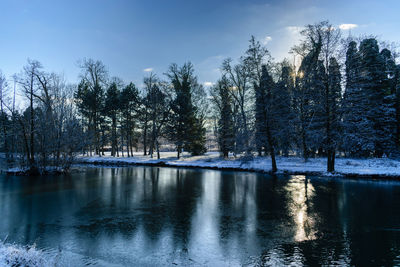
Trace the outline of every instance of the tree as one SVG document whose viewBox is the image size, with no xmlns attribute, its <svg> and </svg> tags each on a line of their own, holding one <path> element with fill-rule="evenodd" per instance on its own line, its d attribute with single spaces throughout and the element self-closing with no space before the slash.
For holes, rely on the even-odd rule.
<svg viewBox="0 0 400 267">
<path fill-rule="evenodd" d="M 18 82 L 22 88 L 24 94 L 28 100 L 29 106 L 24 116 L 29 119 L 29 126 L 24 124 L 22 120 L 20 120 L 21 125 L 24 130 L 24 138 L 26 157 L 29 164 L 29 168 L 31 173 L 36 173 L 38 172 L 35 160 L 35 131 L 36 133 L 35 124 L 35 114 L 34 101 L 35 95 L 38 90 L 36 84 L 35 76 L 39 70 L 43 67 L 38 61 L 28 60 L 27 65 L 23 69 L 22 73 L 18 77 Z"/>
<path fill-rule="evenodd" d="M 389 88 L 385 88 L 385 84 L 383 82 L 387 76 L 385 72 L 385 64 L 384 59 L 379 52 L 379 47 L 377 41 L 372 38 L 363 40 L 360 44 L 359 52 L 360 54 L 360 70 L 359 85 L 367 99 L 365 111 L 365 118 L 369 125 L 370 134 L 368 137 L 372 145 L 372 151 L 376 157 L 381 157 L 385 151 L 385 143 L 389 142 L 390 136 L 387 136 L 384 128 L 386 117 L 385 113 L 387 108 L 384 104 L 384 100 Z"/>
<path fill-rule="evenodd" d="M 299 101 L 300 115 L 298 120 L 300 123 L 301 142 L 303 149 L 303 155 L 305 159 L 312 155 L 326 155 L 328 159 L 327 164 L 328 171 L 332 172 L 334 168 L 335 149 L 337 141 L 333 139 L 338 137 L 333 134 L 333 126 L 337 127 L 333 120 L 337 121 L 338 115 L 336 92 L 340 89 L 340 79 L 336 71 L 339 67 L 335 57 L 338 53 L 341 33 L 340 30 L 334 27 L 327 20 L 322 22 L 306 26 L 302 33 L 304 39 L 301 45 L 294 48 L 294 52 L 307 51 L 300 66 L 300 76 L 296 85 L 300 86 L 296 91 L 301 100 Z M 329 83 L 334 82 L 334 87 Z M 339 84 L 335 83 L 339 79 Z M 329 72 L 334 71 L 333 75 Z M 331 64 L 334 64 L 331 69 Z"/>
<path fill-rule="evenodd" d="M 95 153 L 101 156 L 100 149 L 101 151 L 100 142 L 100 132 L 103 119 L 101 116 L 101 111 L 103 110 L 104 100 L 104 88 L 107 84 L 108 76 L 108 72 L 104 64 L 100 61 L 96 61 L 92 59 L 84 59 L 80 66 L 82 70 L 81 77 L 87 87 L 86 91 L 87 95 L 82 97 L 89 99 L 86 103 L 88 112 L 90 114 L 89 125 L 90 123 L 89 131 L 94 138 Z"/>
<path fill-rule="evenodd" d="M 263 103 L 263 107 L 262 111 L 261 118 L 264 121 L 258 125 L 264 129 L 260 132 L 265 132 L 266 138 L 266 144 L 264 145 L 269 151 L 271 158 L 272 172 L 276 172 L 277 168 L 275 156 L 275 139 L 272 133 L 272 129 L 274 128 L 272 116 L 273 112 L 273 106 L 272 91 L 275 85 L 273 79 L 269 74 L 265 65 L 262 65 L 262 73 L 261 78 L 260 85 L 258 89 L 258 94 L 262 94 L 261 98 Z"/>
<path fill-rule="evenodd" d="M 223 61 L 222 68 L 223 75 L 225 75 L 231 84 L 230 91 L 232 98 L 234 101 L 235 127 L 235 133 L 236 153 L 244 151 L 248 154 L 251 152 L 250 139 L 251 141 L 251 135 L 249 123 L 252 111 L 251 99 L 253 95 L 251 91 L 251 73 L 250 66 L 246 63 L 244 58 L 241 58 L 238 64 L 232 66 L 232 59 L 227 59 Z"/>
<path fill-rule="evenodd" d="M 343 121 L 344 137 L 343 145 L 344 149 L 354 156 L 368 156 L 373 155 L 377 157 L 393 154 L 396 140 L 396 67 L 390 51 L 384 48 L 380 53 L 378 43 L 375 38 L 368 38 L 361 41 L 358 52 L 357 45 L 354 41 L 349 44 L 346 60 L 346 89 L 343 102 Z"/>
<path fill-rule="evenodd" d="M 328 72 L 328 86 L 326 87 L 325 98 L 325 123 L 326 131 L 325 148 L 327 152 L 327 172 L 333 172 L 335 167 L 335 160 L 336 150 L 339 138 L 340 128 L 340 118 L 339 113 L 341 97 L 341 78 L 340 67 L 338 63 L 334 57 L 331 57 L 330 60 Z"/>
<path fill-rule="evenodd" d="M 169 113 L 171 108 L 170 101 L 171 103 L 170 94 L 168 91 L 168 85 L 160 81 L 155 75 L 151 73 L 150 76 L 144 79 L 145 89 L 144 103 L 146 115 L 150 123 L 150 128 L 151 132 L 150 137 L 150 145 L 149 154 L 153 157 L 154 150 L 158 151 L 157 152 L 157 158 L 160 159 L 159 138 L 162 133 L 162 130 L 168 119 Z"/>
<path fill-rule="evenodd" d="M 395 85 L 395 92 L 394 90 L 395 97 L 396 123 L 395 142 L 397 150 L 398 151 L 400 151 L 400 67 L 398 64 L 396 67 L 395 74 L 394 78 L 396 82 Z"/>
<path fill-rule="evenodd" d="M 384 135 L 385 139 L 383 141 L 384 153 L 387 155 L 391 155 L 398 154 L 400 150 L 398 145 L 399 141 L 398 136 L 398 129 L 400 122 L 398 119 L 399 108 L 399 104 L 396 93 L 397 85 L 398 82 L 397 77 L 398 68 L 395 62 L 395 57 L 392 52 L 388 48 L 383 48 L 380 53 L 383 58 L 384 63 L 384 67 L 385 77 L 383 81 L 382 88 L 384 91 L 384 99 L 382 108 L 383 108 L 384 119 L 382 123 L 384 131 Z"/>
<path fill-rule="evenodd" d="M 255 137 L 256 149 L 261 157 L 263 147 L 266 151 L 268 146 L 266 128 L 266 117 L 267 93 L 266 88 L 262 88 L 261 85 L 262 79 L 265 79 L 265 64 L 269 63 L 270 57 L 268 50 L 264 47 L 252 36 L 250 40 L 249 48 L 246 52 L 246 56 L 244 62 L 248 67 L 250 71 L 249 74 L 253 85 L 255 98 L 254 115 L 255 113 Z M 268 82 L 272 82 L 272 76 L 270 81 Z M 268 85 L 272 87 L 272 84 Z"/>
<path fill-rule="evenodd" d="M 5 109 L 5 105 L 7 94 L 7 82 L 5 76 L 0 72 L 0 119 L 1 129 L 3 144 L 3 151 L 5 152 L 7 159 L 9 156 L 9 147 L 8 142 L 9 136 L 8 138 L 9 132 L 9 119 Z"/>
<path fill-rule="evenodd" d="M 193 104 L 192 96 L 194 92 L 199 85 L 196 78 L 193 73 L 193 65 L 190 63 L 186 63 L 180 68 L 175 64 L 171 65 L 167 74 L 174 89 L 174 98 L 171 103 L 171 111 L 169 121 L 168 133 L 169 137 L 176 145 L 178 158 L 179 158 L 183 148 L 194 155 L 202 154 L 206 151 L 205 144 L 205 127 L 204 129 L 202 118 L 198 117 L 198 109 Z"/>
<path fill-rule="evenodd" d="M 366 111 L 368 104 L 367 105 L 368 98 L 361 89 L 359 83 L 361 68 L 360 64 L 361 64 L 360 60 L 361 56 L 357 48 L 357 43 L 354 41 L 350 41 L 346 54 L 345 70 L 346 76 L 346 86 L 343 98 L 342 109 L 343 130 L 344 134 L 343 133 L 342 149 L 347 152 L 352 156 L 368 156 L 373 148 L 373 144 L 368 137 L 372 133 L 372 129 L 371 125 L 364 115 Z"/>
<path fill-rule="evenodd" d="M 299 68 L 298 74 L 296 78 L 295 97 L 294 95 L 297 116 L 296 121 L 298 132 L 300 146 L 302 149 L 302 153 L 305 160 L 309 157 L 310 151 L 310 123 L 312 120 L 314 111 L 313 107 L 316 97 L 315 92 L 319 92 L 316 88 L 317 84 L 317 79 L 316 79 L 318 67 L 321 65 L 318 59 L 321 51 L 322 43 L 321 37 L 318 33 L 316 40 L 314 37 L 310 37 L 310 39 L 312 44 L 311 49 L 303 59 Z"/>
<path fill-rule="evenodd" d="M 219 148 L 224 158 L 228 158 L 229 152 L 234 150 L 234 123 L 232 107 L 232 98 L 230 92 L 229 86 L 229 82 L 224 75 L 212 89 L 211 93 L 213 102 L 217 111 L 217 133 Z"/>
<path fill-rule="evenodd" d="M 111 136 L 112 134 L 111 140 L 112 144 L 111 149 L 111 156 L 119 156 L 117 136 L 117 117 L 120 110 L 120 92 L 117 86 L 116 82 L 113 82 L 108 88 L 106 92 L 105 103 L 104 108 L 104 112 L 111 120 Z"/>
<path fill-rule="evenodd" d="M 285 156 L 288 156 L 289 152 L 293 147 L 294 133 L 294 127 L 293 123 L 295 116 L 293 109 L 293 103 L 294 83 L 293 76 L 294 72 L 286 60 L 281 65 L 280 77 L 276 85 L 273 89 L 272 94 L 273 98 L 272 121 L 273 125 L 275 125 L 274 129 L 272 129 L 272 133 L 275 137 L 276 143 L 276 147 L 282 151 Z"/>
<path fill-rule="evenodd" d="M 9 106 L 8 109 L 13 112 L 13 119 L 17 120 L 19 125 L 19 130 L 13 129 L 14 133 L 19 137 L 15 140 L 22 140 L 17 143 L 16 151 L 23 153 L 21 164 L 25 167 L 27 164 L 27 172 L 32 175 L 47 172 L 49 167 L 59 170 L 67 171 L 72 162 L 75 153 L 81 149 L 82 139 L 81 126 L 77 118 L 73 104 L 70 100 L 72 97 L 72 91 L 71 87 L 66 85 L 62 77 L 54 73 L 48 73 L 42 70 L 41 64 L 37 61 L 33 61 L 29 60 L 23 71 L 16 79 L 28 101 L 29 105 L 21 115 Z"/>
<path fill-rule="evenodd" d="M 136 145 L 135 135 L 135 131 L 136 123 L 135 116 L 138 112 L 139 107 L 140 103 L 139 91 L 132 82 L 126 86 L 124 88 L 120 94 L 120 107 L 122 115 L 122 132 L 125 133 L 126 139 L 127 152 L 128 156 L 133 154 L 133 146 Z"/>
</svg>

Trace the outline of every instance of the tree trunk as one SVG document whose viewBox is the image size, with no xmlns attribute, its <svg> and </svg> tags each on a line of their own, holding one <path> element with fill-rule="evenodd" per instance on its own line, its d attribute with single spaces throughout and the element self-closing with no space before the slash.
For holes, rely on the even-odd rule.
<svg viewBox="0 0 400 267">
<path fill-rule="evenodd" d="M 396 105 L 395 103 L 396 111 L 396 141 L 395 139 L 396 146 L 398 151 L 400 151 L 400 85 L 396 92 Z"/>
<path fill-rule="evenodd" d="M 275 173 L 277 171 L 277 167 L 275 155 L 274 146 L 270 129 L 269 124 L 267 121 L 267 134 L 268 144 L 270 152 L 272 168 L 272 172 Z"/>
<path fill-rule="evenodd" d="M 34 156 L 35 153 L 34 148 L 34 117 L 33 98 L 33 76 L 31 79 L 30 98 L 30 154 L 31 152 L 30 159 L 30 168 L 32 169 L 34 165 L 35 161 Z"/>
<path fill-rule="evenodd" d="M 305 160 L 306 162 L 308 159 L 308 150 L 306 142 L 306 136 L 304 123 L 305 118 L 304 117 L 304 112 L 302 104 L 300 106 L 300 110 L 301 128 L 301 135 L 302 145 L 303 153 L 303 157 Z"/>
<path fill-rule="evenodd" d="M 157 155 L 157 159 L 160 159 L 160 154 L 159 145 L 158 141 L 156 141 Z"/>
<path fill-rule="evenodd" d="M 148 155 L 147 154 L 147 120 L 144 127 L 143 136 L 143 142 L 144 156 Z"/>
<path fill-rule="evenodd" d="M 335 166 L 334 168 L 335 162 L 335 150 L 330 150 L 328 151 L 327 160 L 327 172 L 330 172 L 331 173 L 335 171 Z"/>
</svg>

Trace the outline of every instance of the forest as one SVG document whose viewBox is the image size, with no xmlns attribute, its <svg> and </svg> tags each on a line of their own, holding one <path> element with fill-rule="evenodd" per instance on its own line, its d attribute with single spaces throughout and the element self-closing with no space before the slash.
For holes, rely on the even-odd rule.
<svg viewBox="0 0 400 267">
<path fill-rule="evenodd" d="M 160 157 L 160 151 L 176 151 L 178 159 L 184 151 L 198 156 L 211 149 L 217 149 L 223 157 L 271 157 L 272 171 L 278 171 L 275 156 L 300 156 L 304 158 L 322 157 L 327 159 L 327 172 L 335 172 L 335 157 L 394 157 L 399 157 L 400 141 L 400 65 L 396 64 L 397 46 L 389 42 L 381 41 L 376 36 L 343 37 L 340 29 L 326 21 L 304 26 L 301 41 L 288 52 L 291 58 L 278 62 L 274 61 L 266 46 L 254 37 L 250 38 L 248 48 L 239 59 L 228 58 L 221 62 L 221 77 L 212 87 L 206 87 L 199 83 L 192 63 L 188 62 L 181 65 L 171 64 L 162 77 L 152 73 L 143 78 L 143 87 L 111 75 L 102 61 L 84 58 L 79 65 L 81 73 L 78 84 L 68 84 L 62 75 L 47 71 L 39 61 L 29 59 L 20 72 L 8 78 L 0 73 L 0 149 L 8 160 L 25 168 L 32 174 L 42 173 L 52 168 L 67 171 L 77 155 L 102 156 L 107 152 L 116 157 L 131 157 L 136 150 L 152 157 Z"/>
</svg>

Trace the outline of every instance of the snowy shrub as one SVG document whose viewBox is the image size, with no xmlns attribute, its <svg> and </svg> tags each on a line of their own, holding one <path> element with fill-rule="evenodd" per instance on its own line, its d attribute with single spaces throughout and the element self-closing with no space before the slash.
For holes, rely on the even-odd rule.
<svg viewBox="0 0 400 267">
<path fill-rule="evenodd" d="M 42 251 L 36 249 L 35 246 L 22 246 L 6 244 L 0 243 L 0 267 L 12 266 L 29 267 L 44 266 L 48 266 L 53 265 L 45 259 Z"/>
</svg>

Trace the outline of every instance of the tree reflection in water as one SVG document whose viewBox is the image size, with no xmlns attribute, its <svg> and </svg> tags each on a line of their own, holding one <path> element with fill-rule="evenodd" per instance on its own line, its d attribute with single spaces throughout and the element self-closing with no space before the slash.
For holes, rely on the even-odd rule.
<svg viewBox="0 0 400 267">
<path fill-rule="evenodd" d="M 23 177 L 1 177 L 0 182 L 0 237 L 8 236 L 8 241 L 23 244 L 35 244 L 40 248 L 45 248 L 48 253 L 60 253 L 65 262 L 77 260 L 90 264 L 111 265 L 198 265 L 221 266 L 250 265 L 370 265 L 394 265 L 399 263 L 400 231 L 396 230 L 400 224 L 400 183 L 373 183 L 323 179 L 300 176 L 273 176 L 255 173 L 149 167 L 128 167 L 124 168 L 91 168 L 63 177 L 46 177 L 34 179 Z"/>
</svg>

